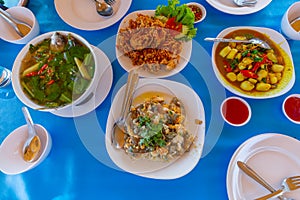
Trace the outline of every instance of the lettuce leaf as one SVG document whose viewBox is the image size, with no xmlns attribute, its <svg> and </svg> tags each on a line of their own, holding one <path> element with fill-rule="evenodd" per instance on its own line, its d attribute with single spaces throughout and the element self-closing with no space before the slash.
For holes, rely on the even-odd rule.
<svg viewBox="0 0 300 200">
<path fill-rule="evenodd" d="M 186 4 L 178 5 L 181 2 L 178 0 L 168 0 L 168 5 L 158 5 L 155 11 L 155 16 L 159 18 L 161 16 L 163 16 L 169 18 L 176 17 L 176 22 L 186 26 L 188 29 L 188 31 L 185 30 L 184 35 L 186 35 L 186 39 L 191 39 L 196 36 L 197 30 L 194 26 L 195 17 L 193 12 L 191 10 Z"/>
</svg>

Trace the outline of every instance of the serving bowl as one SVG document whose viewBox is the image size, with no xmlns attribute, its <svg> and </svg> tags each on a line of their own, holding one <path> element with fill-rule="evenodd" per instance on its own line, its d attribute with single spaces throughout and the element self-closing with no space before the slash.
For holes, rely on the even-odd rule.
<svg viewBox="0 0 300 200">
<path fill-rule="evenodd" d="M 267 41 L 270 46 L 271 44 L 272 50 L 264 51 L 264 54 L 266 54 L 274 50 L 278 60 L 278 64 L 282 64 L 279 62 L 279 58 L 284 61 L 284 69 L 280 73 L 280 79 L 278 76 L 278 81 L 274 84 L 270 84 L 271 86 L 268 90 L 262 91 L 264 90 L 259 91 L 255 86 L 253 89 L 240 86 L 244 80 L 250 81 L 251 74 L 245 75 L 243 74 L 244 79 L 241 81 L 236 78 L 234 82 L 226 75 L 230 72 L 234 72 L 237 76 L 237 68 L 241 72 L 243 71 L 240 67 L 233 69 L 229 61 L 229 53 L 224 56 L 222 51 L 225 49 L 222 45 L 224 44 L 230 47 L 230 44 L 223 43 L 219 43 L 215 42 L 212 49 L 212 59 L 213 69 L 218 80 L 226 89 L 235 94 L 243 97 L 257 99 L 273 98 L 284 94 L 290 90 L 293 86 L 295 81 L 295 72 L 291 52 L 288 44 L 285 38 L 278 32 L 268 28 L 257 27 L 247 26 L 240 26 L 236 27 L 232 27 L 225 29 L 218 34 L 217 38 L 233 37 L 234 33 L 236 35 L 242 34 L 235 31 L 243 32 L 243 34 L 246 32 L 266 41 Z M 253 69 L 251 69 L 247 63 L 247 69 L 243 72 L 250 71 L 255 71 L 255 76 L 257 76 L 259 70 L 262 69 L 261 63 L 259 68 L 255 70 L 254 64 L 259 62 L 259 60 L 255 60 L 252 56 L 253 61 L 252 62 Z M 258 79 L 258 77 L 254 77 L 252 78 L 259 82 L 254 83 L 264 82 L 265 78 Z M 239 50 L 233 57 L 230 61 L 234 61 L 239 53 L 243 55 Z M 239 58 L 238 65 L 242 62 L 243 57 Z M 272 64 L 266 64 L 272 66 L 277 63 L 272 61 Z M 259 59 L 262 59 L 263 55 L 260 51 L 264 50 L 257 51 L 262 54 Z M 270 71 L 266 70 L 274 74 L 275 74 L 274 70 Z M 237 47 L 228 50 L 237 49 Z M 222 54 L 224 58 L 221 58 L 221 54 Z"/>
<path fill-rule="evenodd" d="M 74 33 L 65 31 L 52 31 L 54 32 L 49 32 L 41 35 L 37 37 L 32 40 L 26 45 L 22 49 L 17 56 L 14 63 L 12 71 L 12 85 L 15 92 L 18 98 L 26 105 L 31 108 L 43 111 L 47 111 L 51 112 L 52 111 L 64 109 L 73 105 L 76 105 L 88 98 L 92 91 L 97 87 L 100 77 L 101 70 L 100 70 L 94 50 L 90 44 L 82 37 Z M 89 84 L 83 92 L 79 97 L 74 98 L 74 90 L 71 91 L 72 94 L 71 101 L 68 102 L 62 105 L 54 106 L 49 106 L 41 105 L 37 103 L 31 99 L 29 94 L 25 92 L 24 83 L 22 86 L 21 76 L 25 76 L 21 68 L 22 65 L 31 45 L 36 45 L 43 41 L 50 38 L 56 33 L 57 33 L 67 37 L 69 34 L 82 44 L 84 46 L 88 48 L 94 61 L 94 74 L 90 78 Z M 73 89 L 77 87 L 78 85 L 76 81 L 74 81 Z M 41 71 L 40 67 L 37 71 Z M 80 72 L 75 72 L 78 73 Z M 35 95 L 30 95 L 33 96 Z"/>
<path fill-rule="evenodd" d="M 0 169 L 3 173 L 13 175 L 22 173 L 27 171 L 37 166 L 42 163 L 44 159 L 48 156 L 52 146 L 52 140 L 50 135 L 48 131 L 41 125 L 35 124 L 35 128 L 38 135 L 41 141 L 41 149 L 39 158 L 33 162 L 27 162 L 23 159 L 23 155 L 22 148 L 23 150 L 23 145 L 27 138 L 27 134 L 28 126 L 26 125 L 19 127 L 13 131 L 5 138 L 0 147 Z"/>
</svg>

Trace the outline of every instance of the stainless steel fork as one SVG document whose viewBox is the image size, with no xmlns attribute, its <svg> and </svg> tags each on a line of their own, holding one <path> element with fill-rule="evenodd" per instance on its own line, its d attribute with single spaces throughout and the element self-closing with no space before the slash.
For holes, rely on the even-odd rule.
<svg viewBox="0 0 300 200">
<path fill-rule="evenodd" d="M 286 192 L 292 191 L 300 188 L 300 176 L 292 176 L 294 177 L 290 177 L 283 180 L 282 184 L 282 188 L 272 193 L 256 199 L 254 200 L 268 200 L 268 199 L 277 197 L 281 195 Z"/>
<path fill-rule="evenodd" d="M 112 5 L 116 3 L 116 0 L 105 0 L 106 3 L 112 6 Z"/>
</svg>

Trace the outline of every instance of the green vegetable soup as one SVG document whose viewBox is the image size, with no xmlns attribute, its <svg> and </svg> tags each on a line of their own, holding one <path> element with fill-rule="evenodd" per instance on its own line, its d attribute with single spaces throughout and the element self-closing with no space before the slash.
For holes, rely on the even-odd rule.
<svg viewBox="0 0 300 200">
<path fill-rule="evenodd" d="M 45 107 L 52 108 L 60 107 L 69 104 L 81 96 L 87 89 L 94 75 L 95 66 L 94 59 L 90 51 L 90 49 L 70 34 L 66 35 L 59 34 L 62 38 L 64 45 L 60 49 L 56 49 L 51 46 L 51 38 L 44 39 L 43 41 L 35 45 L 31 44 L 28 52 L 22 61 L 20 73 L 20 80 L 23 90 L 31 100 L 40 105 Z"/>
</svg>

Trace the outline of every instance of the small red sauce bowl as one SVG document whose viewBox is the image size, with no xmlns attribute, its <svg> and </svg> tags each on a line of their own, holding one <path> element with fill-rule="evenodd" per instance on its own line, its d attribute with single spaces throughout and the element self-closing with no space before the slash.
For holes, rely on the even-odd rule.
<svg viewBox="0 0 300 200">
<path fill-rule="evenodd" d="M 285 116 L 292 122 L 298 124 L 300 124 L 300 94 L 292 94 L 285 98 L 285 99 L 282 105 L 282 109 Z"/>
<path fill-rule="evenodd" d="M 248 103 L 243 99 L 239 97 L 228 97 L 230 98 L 226 98 L 222 103 L 220 109 L 221 114 L 224 120 L 229 124 L 233 126 L 242 126 L 246 124 L 250 119 L 252 114 L 251 109 Z"/>
</svg>

